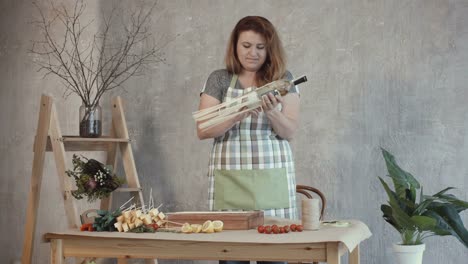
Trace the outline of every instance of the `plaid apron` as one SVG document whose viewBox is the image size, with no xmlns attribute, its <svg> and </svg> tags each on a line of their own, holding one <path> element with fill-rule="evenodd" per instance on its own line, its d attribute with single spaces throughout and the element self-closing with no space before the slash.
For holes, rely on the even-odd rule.
<svg viewBox="0 0 468 264">
<path fill-rule="evenodd" d="M 234 170 L 281 169 L 286 172 L 287 188 L 287 194 L 289 197 L 289 206 L 282 208 L 263 209 L 265 216 L 277 216 L 292 219 L 297 219 L 296 196 L 295 170 L 292 156 L 292 152 L 288 141 L 278 138 L 272 128 L 265 114 L 261 112 L 258 117 L 250 116 L 241 121 L 236 124 L 222 136 L 215 138 L 210 156 L 208 176 L 209 178 L 209 206 L 210 210 L 216 210 L 215 207 L 215 170 Z M 252 88 L 242 89 L 236 89 L 237 75 L 233 75 L 232 79 L 223 102 L 229 101 L 253 90 Z"/>
</svg>

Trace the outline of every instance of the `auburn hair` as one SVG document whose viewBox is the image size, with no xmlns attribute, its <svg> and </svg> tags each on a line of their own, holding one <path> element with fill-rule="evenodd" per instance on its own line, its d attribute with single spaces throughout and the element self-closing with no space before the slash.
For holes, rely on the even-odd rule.
<svg viewBox="0 0 468 264">
<path fill-rule="evenodd" d="M 256 74 L 256 83 L 260 86 L 272 81 L 280 79 L 284 77 L 286 70 L 286 62 L 285 53 L 280 39 L 275 28 L 270 21 L 263 17 L 259 16 L 248 16 L 241 19 L 236 25 L 231 33 L 227 47 L 225 59 L 226 69 L 231 73 L 236 74 L 240 74 L 242 70 L 242 66 L 238 58 L 237 49 L 237 42 L 241 33 L 247 31 L 253 31 L 263 36 L 265 40 L 266 56 L 265 62 Z"/>
</svg>

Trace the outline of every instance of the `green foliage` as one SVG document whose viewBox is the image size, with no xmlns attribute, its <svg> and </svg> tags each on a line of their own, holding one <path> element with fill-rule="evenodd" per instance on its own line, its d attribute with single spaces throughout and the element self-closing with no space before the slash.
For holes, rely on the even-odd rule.
<svg viewBox="0 0 468 264">
<path fill-rule="evenodd" d="M 99 216 L 95 218 L 93 225 L 94 229 L 99 232 L 106 231 L 112 232 L 113 231 L 117 231 L 117 230 L 114 225 L 116 222 L 116 218 L 122 214 L 121 210 L 119 209 L 118 209 L 114 211 L 113 212 L 105 210 L 98 210 L 97 213 Z"/>
<path fill-rule="evenodd" d="M 67 170 L 66 173 L 69 177 L 74 177 L 77 188 L 78 189 L 71 192 L 76 199 L 88 198 L 88 202 L 92 202 L 97 199 L 101 199 L 109 196 L 111 192 L 121 186 L 124 182 L 124 180 L 120 179 L 115 175 L 111 174 L 112 169 L 111 166 L 107 166 L 93 159 L 88 159 L 84 157 L 82 159 L 76 155 L 73 155 L 72 164 L 73 162 L 73 170 Z"/>
<path fill-rule="evenodd" d="M 129 232 L 138 233 L 155 233 L 156 231 L 153 227 L 144 225 L 140 225 L 142 226 L 136 227 L 134 228 L 129 230 Z"/>
<path fill-rule="evenodd" d="M 430 236 L 438 235 L 442 236 L 451 235 L 455 237 L 468 248 L 468 232 L 463 223 L 460 216 L 461 212 L 468 208 L 468 202 L 458 199 L 454 194 L 447 194 L 448 191 L 454 189 L 453 187 L 448 187 L 433 195 L 425 195 L 422 188 L 417 180 L 409 173 L 400 168 L 396 162 L 392 154 L 382 148 L 383 157 L 384 157 L 389 175 L 393 182 L 394 190 L 379 176 L 379 179 L 387 194 L 389 199 L 388 204 L 380 205 L 384 220 L 390 224 L 400 233 L 403 245 L 413 245 L 422 244 L 424 239 Z M 420 188 L 419 199 L 417 193 Z"/>
</svg>

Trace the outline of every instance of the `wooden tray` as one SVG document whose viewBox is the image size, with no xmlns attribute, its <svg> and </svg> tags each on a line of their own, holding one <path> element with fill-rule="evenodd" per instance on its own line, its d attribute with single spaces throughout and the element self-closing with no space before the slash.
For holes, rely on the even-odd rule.
<svg viewBox="0 0 468 264">
<path fill-rule="evenodd" d="M 263 211 L 241 211 L 237 212 L 215 211 L 210 211 L 196 212 L 175 212 L 166 214 L 167 220 L 180 223 L 201 224 L 208 220 L 221 220 L 224 224 L 223 229 L 228 230 L 241 230 L 254 229 L 258 226 L 264 224 L 264 215 Z M 169 227 L 174 226 L 178 226 L 172 223 L 168 223 Z"/>
</svg>

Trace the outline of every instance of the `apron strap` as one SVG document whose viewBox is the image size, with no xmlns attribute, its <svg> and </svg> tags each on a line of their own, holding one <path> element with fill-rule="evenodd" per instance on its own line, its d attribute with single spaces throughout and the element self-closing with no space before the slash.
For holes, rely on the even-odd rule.
<svg viewBox="0 0 468 264">
<path fill-rule="evenodd" d="M 228 87 L 235 88 L 236 83 L 238 78 L 238 75 L 237 74 L 233 74 L 230 84 L 230 86 Z"/>
<path fill-rule="evenodd" d="M 245 151 L 248 151 L 247 147 L 242 144 L 241 143 L 240 155 L 241 153 L 240 161 L 241 169 L 250 169 L 246 166 L 246 162 L 243 157 L 244 155 L 242 154 L 247 152 Z M 229 87 L 232 89 L 235 89 L 235 86 L 238 79 L 238 75 L 237 74 L 233 74 Z M 239 137 L 242 142 L 242 133 L 239 133 Z M 242 126 L 242 121 L 237 125 Z"/>
</svg>

